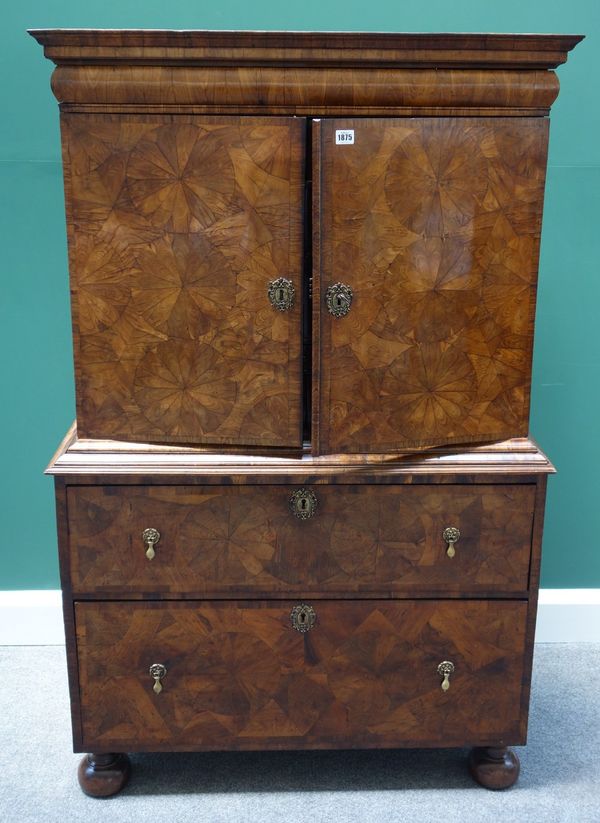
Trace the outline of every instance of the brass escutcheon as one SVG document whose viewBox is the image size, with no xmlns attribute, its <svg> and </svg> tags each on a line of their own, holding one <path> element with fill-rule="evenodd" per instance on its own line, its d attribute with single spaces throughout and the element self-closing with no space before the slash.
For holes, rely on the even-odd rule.
<svg viewBox="0 0 600 823">
<path fill-rule="evenodd" d="M 437 670 L 438 674 L 443 677 L 441 687 L 443 691 L 447 691 L 450 687 L 450 676 L 454 673 L 455 669 L 454 664 L 450 661 L 443 661 L 438 665 Z"/>
<path fill-rule="evenodd" d="M 148 528 L 143 531 L 142 536 L 144 544 L 146 547 L 146 556 L 150 561 L 154 558 L 156 553 L 154 548 L 160 539 L 160 534 L 158 530 L 154 528 Z"/>
<path fill-rule="evenodd" d="M 281 277 L 268 283 L 268 297 L 273 307 L 280 311 L 286 311 L 292 308 L 294 304 L 295 294 L 295 288 L 291 280 Z"/>
<path fill-rule="evenodd" d="M 312 606 L 302 603 L 295 606 L 291 611 L 290 618 L 293 628 L 300 633 L 305 633 L 309 631 L 314 627 L 316 620 L 316 613 Z"/>
<path fill-rule="evenodd" d="M 353 298 L 353 292 L 350 286 L 339 282 L 328 287 L 326 294 L 326 303 L 329 313 L 336 318 L 340 318 L 345 316 L 349 313 Z"/>
<path fill-rule="evenodd" d="M 153 678 L 154 682 L 153 687 L 152 687 L 155 694 L 160 694 L 163 689 L 161 681 L 165 676 L 167 672 L 166 668 L 163 664 L 155 663 L 150 666 L 149 671 L 150 676 Z"/>
<path fill-rule="evenodd" d="M 460 530 L 455 527 L 446 527 L 443 532 L 443 537 L 444 541 L 448 544 L 447 553 L 448 557 L 453 558 L 455 555 L 455 543 L 459 540 L 460 536 Z"/>
<path fill-rule="evenodd" d="M 289 501 L 290 508 L 293 514 L 298 518 L 302 520 L 308 519 L 314 516 L 317 508 L 317 496 L 310 490 L 302 488 L 292 494 Z"/>
</svg>

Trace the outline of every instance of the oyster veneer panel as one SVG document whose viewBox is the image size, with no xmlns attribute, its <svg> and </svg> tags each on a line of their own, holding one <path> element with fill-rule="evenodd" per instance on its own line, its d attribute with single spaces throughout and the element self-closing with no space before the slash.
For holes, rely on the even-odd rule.
<svg viewBox="0 0 600 823">
<path fill-rule="evenodd" d="M 320 277 L 321 300 L 315 302 L 315 319 L 321 339 L 315 355 L 320 391 L 315 398 L 316 452 L 369 452 L 525 436 L 528 430 L 532 347 L 547 138 L 547 121 L 540 118 L 445 118 L 377 119 L 322 121 L 317 139 L 320 247 L 316 262 Z M 353 302 L 346 317 L 331 317 L 322 299 L 330 285 L 341 281 L 353 290 Z M 354 129 L 353 145 L 336 145 L 334 135 L 337 129 Z"/>
<path fill-rule="evenodd" d="M 66 114 L 62 116 L 73 311 L 78 427 L 81 436 L 164 442 L 296 447 L 301 444 L 301 343 L 303 162 L 304 124 L 294 119 L 130 115 L 125 116 Z M 283 276 L 293 281 L 297 296 L 292 309 L 283 313 L 272 306 L 267 295 L 269 283 Z"/>
</svg>

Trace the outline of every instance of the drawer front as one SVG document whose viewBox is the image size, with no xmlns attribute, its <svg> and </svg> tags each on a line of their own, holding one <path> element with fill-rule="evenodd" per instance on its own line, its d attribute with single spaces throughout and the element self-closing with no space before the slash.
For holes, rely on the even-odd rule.
<svg viewBox="0 0 600 823">
<path fill-rule="evenodd" d="M 371 601 L 313 601 L 316 621 L 310 632 L 295 631 L 289 617 L 295 601 L 215 603 L 77 602 L 76 617 L 84 750 L 307 748 L 484 745 L 521 743 L 520 713 L 527 604 L 523 601 Z M 447 691 L 438 668 L 444 661 L 454 664 Z M 159 663 L 165 670 L 151 677 L 150 667 Z"/>
<path fill-rule="evenodd" d="M 275 486 L 147 487 L 140 486 L 70 487 L 68 493 L 71 577 L 74 591 L 127 594 L 150 592 L 181 594 L 252 596 L 263 593 L 368 592 L 375 594 L 442 591 L 446 594 L 523 591 L 527 590 L 535 488 L 532 484 L 499 485 L 377 486 L 323 485 L 309 488 L 317 503 L 314 515 L 303 520 L 291 511 L 290 500 L 299 487 Z M 154 528 L 161 536 L 155 544 L 144 543 L 143 532 Z M 460 537 L 451 547 L 443 535 L 447 528 L 458 529 Z M 310 494 L 296 511 L 303 515 L 302 505 L 310 506 Z"/>
</svg>

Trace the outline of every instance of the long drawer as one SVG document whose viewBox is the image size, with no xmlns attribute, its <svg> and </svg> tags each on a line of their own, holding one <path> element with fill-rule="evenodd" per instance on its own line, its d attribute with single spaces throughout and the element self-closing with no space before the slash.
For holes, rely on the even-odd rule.
<svg viewBox="0 0 600 823">
<path fill-rule="evenodd" d="M 527 604 L 523 601 L 335 601 L 306 603 L 304 629 L 315 619 L 309 631 L 294 630 L 291 617 L 295 601 L 179 602 L 78 602 L 76 612 L 83 751 L 250 749 L 484 745 L 524 743 L 521 697 Z"/>
<path fill-rule="evenodd" d="M 68 512 L 71 580 L 74 592 L 127 595 L 147 593 L 210 596 L 247 596 L 357 592 L 376 594 L 442 592 L 446 595 L 521 592 L 527 590 L 535 490 L 532 484 L 497 485 L 326 485 L 303 488 L 283 486 L 76 486 L 68 488 Z"/>
</svg>

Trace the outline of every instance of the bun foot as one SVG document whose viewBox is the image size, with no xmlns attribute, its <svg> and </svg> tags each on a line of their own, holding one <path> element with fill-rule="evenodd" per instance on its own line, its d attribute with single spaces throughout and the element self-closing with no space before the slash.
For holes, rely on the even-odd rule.
<svg viewBox="0 0 600 823">
<path fill-rule="evenodd" d="M 504 789 L 513 785 L 518 780 L 520 769 L 520 763 L 516 754 L 512 749 L 505 747 L 476 747 L 471 750 L 468 763 L 471 775 L 475 781 L 486 788 L 494 790 Z"/>
<path fill-rule="evenodd" d="M 112 754 L 87 754 L 81 761 L 78 768 L 78 778 L 80 786 L 84 793 L 93 797 L 107 797 L 118 793 L 125 785 L 129 779 L 131 767 L 128 755 L 111 753 Z"/>
</svg>

